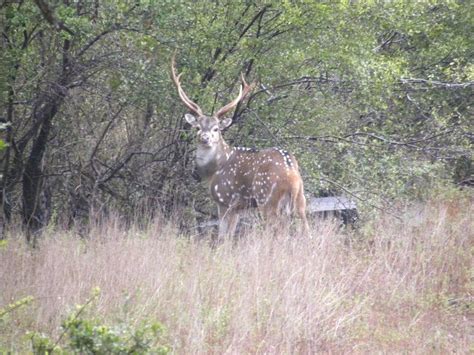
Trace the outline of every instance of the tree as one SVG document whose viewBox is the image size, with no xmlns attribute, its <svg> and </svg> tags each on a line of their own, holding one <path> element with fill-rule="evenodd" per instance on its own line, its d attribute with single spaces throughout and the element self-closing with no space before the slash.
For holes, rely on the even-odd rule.
<svg viewBox="0 0 474 355">
<path fill-rule="evenodd" d="M 42 1 L 11 1 L 0 6 L 3 23 L 0 77 L 0 113 L 12 127 L 5 139 L 8 144 L 4 155 L 3 208 L 7 221 L 19 215 L 32 234 L 51 220 L 69 225 L 114 210 L 130 219 L 159 212 L 171 216 L 176 209 L 184 210 L 183 226 L 213 213 L 203 188 L 191 180 L 193 135 L 181 118 L 184 112 L 169 78 L 170 57 L 176 51 L 186 90 L 209 114 L 234 95 L 241 72 L 259 84 L 248 100 L 233 112 L 233 125 L 225 135 L 230 142 L 260 147 L 278 145 L 296 153 L 301 164 L 308 194 L 328 190 L 351 195 L 368 209 L 389 206 L 394 199 L 424 197 L 434 186 L 446 186 L 454 176 L 463 181 L 469 181 L 473 142 L 471 118 L 474 80 L 471 5 L 464 1 L 435 3 L 394 1 L 388 3 L 250 2 L 168 1 L 153 0 L 130 2 Z"/>
</svg>

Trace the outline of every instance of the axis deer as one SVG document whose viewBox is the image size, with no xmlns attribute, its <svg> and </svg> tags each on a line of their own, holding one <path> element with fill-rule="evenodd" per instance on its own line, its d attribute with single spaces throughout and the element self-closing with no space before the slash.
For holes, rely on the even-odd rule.
<svg viewBox="0 0 474 355">
<path fill-rule="evenodd" d="M 196 170 L 201 179 L 208 182 L 212 199 L 217 203 L 219 219 L 219 238 L 234 234 L 239 217 L 239 213 L 252 207 L 257 207 L 267 221 L 275 221 L 284 210 L 295 212 L 302 219 L 302 233 L 309 236 L 309 229 L 306 217 L 306 201 L 304 195 L 303 183 L 295 157 L 287 151 L 277 148 L 258 150 L 250 148 L 228 146 L 222 135 L 222 131 L 231 125 L 233 119 L 223 116 L 236 107 L 252 89 L 252 85 L 248 85 L 243 75 L 241 75 L 242 84 L 238 96 L 232 101 L 221 108 L 212 116 L 205 115 L 199 106 L 188 98 L 181 85 L 180 80 L 182 73 L 177 76 L 176 69 L 175 56 L 173 56 L 171 66 L 172 77 L 182 101 L 193 114 L 185 113 L 185 120 L 193 127 L 197 129 L 197 137 L 198 141 L 195 162 Z"/>
</svg>

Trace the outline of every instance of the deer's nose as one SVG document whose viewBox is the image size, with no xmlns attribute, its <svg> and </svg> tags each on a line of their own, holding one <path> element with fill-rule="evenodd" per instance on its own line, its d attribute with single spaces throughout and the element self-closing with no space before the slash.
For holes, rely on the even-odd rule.
<svg viewBox="0 0 474 355">
<path fill-rule="evenodd" d="M 206 134 L 202 134 L 200 138 L 201 143 L 208 144 L 210 141 L 210 136 Z"/>
</svg>

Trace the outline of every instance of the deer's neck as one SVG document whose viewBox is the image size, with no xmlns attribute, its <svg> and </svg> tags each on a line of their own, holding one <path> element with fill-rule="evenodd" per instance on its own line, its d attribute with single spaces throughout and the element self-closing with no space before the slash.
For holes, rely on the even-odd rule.
<svg viewBox="0 0 474 355">
<path fill-rule="evenodd" d="M 222 139 L 217 145 L 213 147 L 208 147 L 199 145 L 196 152 L 196 168 L 199 175 L 203 180 L 208 180 L 226 163 L 230 156 L 232 148 Z"/>
</svg>

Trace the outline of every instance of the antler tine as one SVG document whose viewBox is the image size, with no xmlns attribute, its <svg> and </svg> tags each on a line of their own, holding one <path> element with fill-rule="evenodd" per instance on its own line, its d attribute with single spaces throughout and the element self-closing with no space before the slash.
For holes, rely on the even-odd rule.
<svg viewBox="0 0 474 355">
<path fill-rule="evenodd" d="M 248 93 L 252 90 L 254 84 L 248 85 L 245 79 L 243 73 L 241 73 L 241 76 L 242 84 L 239 91 L 239 95 L 232 101 L 231 102 L 220 109 L 219 109 L 215 115 L 218 118 L 222 117 L 225 114 L 237 106 L 238 103 L 246 97 Z"/>
<path fill-rule="evenodd" d="M 171 66 L 172 78 L 178 90 L 179 95 L 184 104 L 194 113 L 199 117 L 204 115 L 201 109 L 198 105 L 188 98 L 188 97 L 184 91 L 181 86 L 180 79 L 180 78 L 182 74 L 181 72 L 178 76 L 176 73 L 176 61 L 175 63 L 176 52 L 173 54 Z"/>
</svg>

